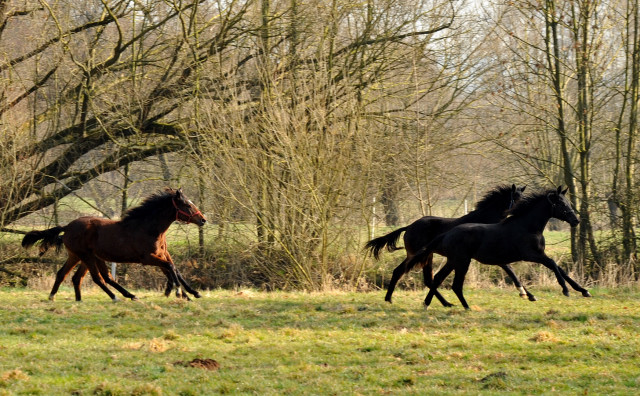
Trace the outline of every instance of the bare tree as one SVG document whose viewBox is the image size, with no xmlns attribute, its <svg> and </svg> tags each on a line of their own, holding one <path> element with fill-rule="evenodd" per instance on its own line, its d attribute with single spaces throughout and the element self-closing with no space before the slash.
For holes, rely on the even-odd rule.
<svg viewBox="0 0 640 396">
<path fill-rule="evenodd" d="M 624 30 L 620 33 L 624 46 L 624 83 L 620 88 L 622 98 L 617 120 L 614 125 L 615 135 L 614 145 L 615 149 L 614 166 L 611 197 L 614 204 L 614 221 L 613 226 L 621 228 L 622 240 L 622 247 L 621 262 L 632 260 L 637 251 L 637 237 L 635 233 L 635 225 L 638 214 L 637 185 L 635 171 L 635 165 L 638 160 L 636 151 L 638 134 L 638 102 L 640 98 L 640 26 L 639 5 L 637 1 L 625 1 L 624 6 Z M 615 209 L 620 208 L 622 221 L 618 225 Z M 635 267 L 635 272 L 638 273 L 639 268 Z"/>
<path fill-rule="evenodd" d="M 205 15 L 218 14 L 222 18 L 201 18 L 207 22 L 195 27 L 202 33 L 195 47 L 189 45 L 188 38 L 175 27 L 202 2 L 153 2 L 103 1 L 90 3 L 78 13 L 73 1 L 55 3 L 35 3 L 30 13 L 14 13 L 6 26 L 0 47 L 6 55 L 0 67 L 6 82 L 0 96 L 5 97 L 0 112 L 5 119 L 23 114 L 24 104 L 30 100 L 37 104 L 33 116 L 27 121 L 33 136 L 15 149 L 15 157 L 20 159 L 21 168 L 18 172 L 14 191 L 2 190 L 0 198 L 7 203 L 3 225 L 12 222 L 27 214 L 47 206 L 101 174 L 153 156 L 189 149 L 196 134 L 181 118 L 194 99 L 192 86 L 198 82 L 194 73 L 201 63 L 213 58 L 230 43 L 230 37 L 245 29 L 238 26 L 248 5 L 236 3 L 208 3 L 199 10 Z M 32 31 L 42 35 L 34 38 L 34 48 L 12 48 L 6 37 L 24 28 L 33 14 L 46 20 L 45 29 Z M 15 78 L 29 73 L 35 76 L 29 80 Z M 210 80 L 209 85 L 223 82 Z"/>
<path fill-rule="evenodd" d="M 581 223 L 577 232 L 572 234 L 572 252 L 574 261 L 584 264 L 588 274 L 595 277 L 604 270 L 605 264 L 594 231 L 600 196 L 606 195 L 606 188 L 602 185 L 596 190 L 594 180 L 594 164 L 603 164 L 596 159 L 606 156 L 604 146 L 597 145 L 604 140 L 610 122 L 611 106 L 616 103 L 616 92 L 610 84 L 616 73 L 614 65 L 621 46 L 610 43 L 612 25 L 607 22 L 617 14 L 610 3 L 588 1 L 564 2 L 551 0 L 543 2 L 516 1 L 515 7 L 495 7 L 493 15 L 498 28 L 495 37 L 507 51 L 501 55 L 495 79 L 498 85 L 496 99 L 493 103 L 512 112 L 511 133 L 501 135 L 500 142 L 520 159 L 533 174 L 556 183 L 563 183 L 569 186 L 573 203 L 580 211 Z"/>
</svg>

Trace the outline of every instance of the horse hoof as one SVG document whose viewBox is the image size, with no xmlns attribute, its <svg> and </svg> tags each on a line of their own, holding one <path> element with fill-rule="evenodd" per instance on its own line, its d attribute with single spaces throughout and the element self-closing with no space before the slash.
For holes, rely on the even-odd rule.
<svg viewBox="0 0 640 396">
<path fill-rule="evenodd" d="M 198 292 L 197 291 L 194 295 L 195 298 L 200 298 L 203 296 Z"/>
<path fill-rule="evenodd" d="M 54 301 L 55 297 L 56 296 L 52 294 L 47 298 L 51 301 Z"/>
<path fill-rule="evenodd" d="M 529 301 L 537 301 L 537 298 L 534 296 L 532 295 L 528 297 Z"/>
<path fill-rule="evenodd" d="M 136 296 L 132 296 L 129 298 L 133 301 L 138 301 L 138 298 Z"/>
<path fill-rule="evenodd" d="M 117 302 L 120 300 L 116 297 L 113 297 L 112 300 L 112 302 L 116 303 Z"/>
<path fill-rule="evenodd" d="M 570 296 L 568 289 L 567 291 L 563 291 L 563 295 L 566 295 L 564 296 L 569 297 L 569 294 Z"/>
<path fill-rule="evenodd" d="M 589 292 L 585 290 L 586 291 L 582 292 L 583 297 L 592 297 L 592 296 Z"/>
</svg>

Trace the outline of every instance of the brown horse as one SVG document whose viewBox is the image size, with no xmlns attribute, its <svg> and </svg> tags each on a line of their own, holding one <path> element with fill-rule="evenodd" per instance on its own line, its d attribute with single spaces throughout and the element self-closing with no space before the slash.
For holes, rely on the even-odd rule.
<svg viewBox="0 0 640 396">
<path fill-rule="evenodd" d="M 167 249 L 165 233 L 175 220 L 204 226 L 206 218 L 191 201 L 187 199 L 182 190 L 166 189 L 145 199 L 141 205 L 127 211 L 121 220 L 117 221 L 91 216 L 80 217 L 63 227 L 59 226 L 43 231 L 32 231 L 26 234 L 21 245 L 27 248 L 40 241 L 40 255 L 53 246 L 59 248 L 64 244 L 69 256 L 64 266 L 58 271 L 49 299 L 53 300 L 60 285 L 69 273 L 81 261 L 86 267 L 81 267 L 73 278 L 77 301 L 81 301 L 80 284 L 84 275 L 89 271 L 94 282 L 99 286 L 115 301 L 117 297 L 105 286 L 105 281 L 127 298 L 136 299 L 134 295 L 130 293 L 111 278 L 105 261 L 121 263 L 137 263 L 159 267 L 169 280 L 168 291 L 173 283 L 177 286 L 177 295 L 181 294 L 181 284 L 186 291 L 199 298 L 200 294 L 191 288 L 177 271 Z"/>
<path fill-rule="evenodd" d="M 81 285 L 84 278 L 89 271 L 88 267 L 83 263 L 81 262 L 72 278 L 72 282 L 74 287 L 76 301 L 81 301 Z M 161 266 L 160 268 L 167 278 L 167 284 L 164 295 L 168 297 L 170 295 L 174 285 L 170 273 L 163 268 Z M 106 263 L 101 260 L 98 263 L 100 272 L 103 279 L 107 278 L 112 279 Z M 179 288 L 176 293 L 176 296 L 190 301 L 186 288 L 181 293 Z M 170 256 L 167 249 L 166 253 L 168 260 L 173 261 Z M 176 267 L 176 273 L 180 280 L 181 274 Z M 195 297 L 200 298 L 200 294 L 195 291 Z M 166 251 L 166 240 L 163 241 L 164 248 Z M 121 292 L 125 297 L 130 297 L 123 293 Z M 118 286 L 114 286 L 119 290 Z"/>
</svg>

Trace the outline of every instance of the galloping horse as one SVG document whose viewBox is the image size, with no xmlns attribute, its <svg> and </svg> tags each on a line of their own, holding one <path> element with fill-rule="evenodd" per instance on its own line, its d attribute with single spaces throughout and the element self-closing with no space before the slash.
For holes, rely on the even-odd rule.
<svg viewBox="0 0 640 396">
<path fill-rule="evenodd" d="M 386 246 L 388 251 L 400 250 L 396 245 L 401 233 L 404 232 L 404 246 L 407 256 L 399 266 L 395 268 L 385 297 L 386 301 L 391 302 L 391 298 L 396 285 L 401 277 L 415 267 L 419 267 L 418 262 L 410 267 L 406 265 L 419 250 L 427 245 L 434 238 L 458 225 L 468 223 L 497 223 L 506 217 L 509 209 L 521 199 L 526 186 L 519 188 L 514 183 L 511 187 L 505 186 L 499 186 L 488 192 L 476 205 L 476 209 L 459 218 L 446 218 L 431 216 L 422 217 L 409 225 L 398 229 L 386 235 L 371 240 L 364 246 L 372 251 L 374 257 L 378 259 L 380 251 Z M 423 268 L 423 278 L 426 286 L 431 286 L 433 279 L 432 254 L 422 257 L 420 262 Z M 506 264 L 501 266 L 514 283 L 522 297 L 526 296 L 531 302 L 537 299 L 523 287 L 510 266 Z M 435 295 L 444 306 L 453 306 L 436 290 Z"/>
<path fill-rule="evenodd" d="M 438 287 L 449 274 L 455 270 L 455 274 L 452 289 L 466 309 L 470 309 L 463 295 L 463 283 L 472 258 L 483 264 L 503 266 L 517 261 L 527 261 L 539 263 L 553 271 L 566 297 L 570 295 L 565 280 L 577 291 L 581 292 L 584 297 L 591 297 L 589 292 L 568 276 L 566 272 L 544 253 L 545 243 L 543 232 L 547 223 L 552 217 L 569 223 L 572 228 L 580 222 L 565 195 L 566 191 L 559 187 L 524 198 L 511 209 L 509 217 L 497 224 L 465 224 L 457 226 L 445 233 L 438 236 L 429 244 L 414 255 L 407 263 L 407 268 L 412 268 L 434 253 L 447 257 L 447 262 L 435 276 L 424 303 L 428 308 Z"/>
<path fill-rule="evenodd" d="M 159 267 L 168 278 L 167 294 L 174 283 L 177 287 L 177 295 L 181 294 L 180 285 L 198 299 L 201 295 L 191 288 L 177 271 L 167 249 L 165 234 L 170 225 L 176 220 L 204 226 L 206 218 L 191 201 L 187 199 L 182 190 L 167 189 L 145 199 L 142 204 L 127 211 L 121 220 L 117 221 L 91 216 L 80 217 L 63 227 L 59 226 L 43 231 L 32 231 L 26 234 L 22 241 L 22 246 L 27 248 L 40 241 L 40 255 L 53 246 L 59 248 L 64 244 L 68 254 L 67 261 L 57 274 L 49 299 L 53 300 L 60 285 L 71 270 L 80 262 L 84 264 L 73 277 L 76 300 L 81 301 L 80 286 L 83 276 L 89 271 L 94 282 L 103 289 L 112 300 L 118 300 L 105 284 L 105 281 L 115 288 L 127 298 L 136 299 L 134 295 L 130 293 L 111 278 L 105 261 L 121 263 L 137 263 Z"/>
</svg>

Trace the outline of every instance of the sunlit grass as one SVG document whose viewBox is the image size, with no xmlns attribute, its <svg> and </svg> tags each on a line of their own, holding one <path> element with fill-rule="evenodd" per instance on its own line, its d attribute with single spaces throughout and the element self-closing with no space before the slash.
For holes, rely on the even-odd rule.
<svg viewBox="0 0 640 396">
<path fill-rule="evenodd" d="M 446 310 L 435 302 L 427 312 L 422 307 L 423 292 L 396 291 L 394 305 L 383 302 L 383 293 L 267 293 L 251 290 L 206 292 L 203 298 L 190 303 L 160 296 L 158 292 L 139 291 L 140 301 L 111 302 L 100 290 L 87 291 L 84 303 L 74 303 L 72 289 L 62 288 L 55 303 L 46 300 L 47 292 L 21 289 L 0 290 L 0 394 L 137 394 L 190 395 L 231 393 L 260 394 L 378 394 L 386 392 L 409 394 L 492 394 L 499 392 L 530 394 L 557 392 L 576 394 L 632 394 L 640 385 L 640 343 L 637 331 L 640 326 L 640 294 L 635 290 L 591 290 L 595 298 L 562 297 L 558 288 L 533 290 L 540 300 L 534 303 L 519 299 L 514 289 L 468 289 L 466 296 L 473 309 L 468 313 L 458 306 Z M 215 371 L 175 364 L 199 358 L 215 359 L 221 367 Z M 458 302 L 449 290 L 443 291 L 449 300 Z"/>
</svg>

